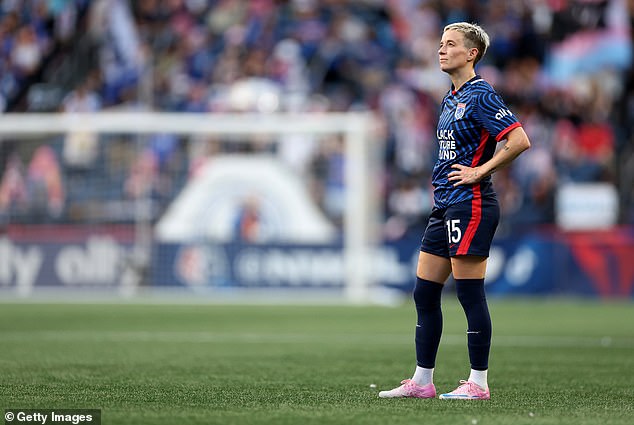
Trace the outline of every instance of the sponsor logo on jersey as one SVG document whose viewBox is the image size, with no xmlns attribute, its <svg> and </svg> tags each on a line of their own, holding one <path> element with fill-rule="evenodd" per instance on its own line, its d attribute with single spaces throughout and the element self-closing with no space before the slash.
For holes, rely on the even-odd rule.
<svg viewBox="0 0 634 425">
<path fill-rule="evenodd" d="M 495 115 L 495 119 L 500 120 L 508 116 L 512 116 L 514 114 L 508 109 L 499 109 L 497 114 Z"/>
<path fill-rule="evenodd" d="M 457 155 L 456 150 L 456 141 L 454 137 L 454 130 L 442 129 L 437 129 L 437 136 L 439 144 L 439 148 L 438 157 L 441 160 L 446 160 L 455 159 Z"/>
</svg>

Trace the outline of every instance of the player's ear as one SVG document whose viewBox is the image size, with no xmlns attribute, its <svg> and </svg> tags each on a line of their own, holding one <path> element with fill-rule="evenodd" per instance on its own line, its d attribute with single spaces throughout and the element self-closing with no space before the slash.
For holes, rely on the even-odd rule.
<svg viewBox="0 0 634 425">
<path fill-rule="evenodd" d="M 470 48 L 468 51 L 468 61 L 474 61 L 478 54 L 478 49 L 476 48 Z"/>
</svg>

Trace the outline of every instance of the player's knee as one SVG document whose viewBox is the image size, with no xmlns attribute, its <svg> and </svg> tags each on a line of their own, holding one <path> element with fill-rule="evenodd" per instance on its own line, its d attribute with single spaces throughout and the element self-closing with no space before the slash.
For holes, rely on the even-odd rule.
<svg viewBox="0 0 634 425">
<path fill-rule="evenodd" d="M 463 307 L 482 302 L 486 300 L 484 289 L 484 284 L 483 279 L 456 279 L 456 294 L 460 303 Z"/>
<path fill-rule="evenodd" d="M 418 278 L 413 293 L 413 298 L 417 309 L 432 309 L 440 307 L 440 303 L 441 293 L 443 285 L 435 282 L 427 281 Z"/>
</svg>

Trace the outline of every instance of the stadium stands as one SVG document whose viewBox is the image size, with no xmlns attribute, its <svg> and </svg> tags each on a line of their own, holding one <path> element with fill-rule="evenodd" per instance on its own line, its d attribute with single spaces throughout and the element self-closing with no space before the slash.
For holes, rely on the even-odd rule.
<svg viewBox="0 0 634 425">
<path fill-rule="evenodd" d="M 190 112 L 260 111 L 332 111 L 373 110 L 384 123 L 386 131 L 384 202 L 387 238 L 398 238 L 407 228 L 420 230 L 430 209 L 429 177 L 434 161 L 436 107 L 450 83 L 437 67 L 437 40 L 444 24 L 460 20 L 480 22 L 491 34 L 493 43 L 478 71 L 496 87 L 522 121 L 534 145 L 512 169 L 497 173 L 495 180 L 507 226 L 525 226 L 554 223 L 557 188 L 568 182 L 607 182 L 619 189 L 621 223 L 634 223 L 634 129 L 631 115 L 634 87 L 630 25 L 632 11 L 620 0 L 594 2 L 454 1 L 238 0 L 22 1 L 1 0 L 0 5 L 0 106 L 10 111 L 44 110 L 43 94 L 57 93 L 59 111 L 143 109 Z M 104 203 L 137 196 L 140 184 L 151 184 L 152 195 L 163 206 L 176 195 L 202 155 L 234 149 L 236 145 L 194 149 L 190 141 L 160 134 L 141 142 L 124 137 L 107 139 L 84 134 L 54 139 L 47 142 L 59 164 L 65 205 L 46 212 L 47 220 L 69 222 L 93 219 L 85 202 Z M 267 144 L 245 142 L 238 150 L 250 151 L 273 150 L 311 180 L 320 204 L 336 223 L 341 215 L 340 177 L 345 161 L 336 145 L 306 143 L 293 151 Z M 0 197 L 0 206 L 16 220 L 27 221 L 42 218 L 32 197 L 20 193 L 32 190 L 28 170 L 36 160 L 33 148 L 26 151 L 10 141 L 1 142 L 4 195 Z M 86 42 L 98 52 L 87 56 L 74 78 L 61 79 L 70 57 L 88 49 Z M 112 216 L 100 216 L 103 221 L 131 220 L 115 208 Z M 100 189 L 88 192 L 85 185 L 72 183 L 92 178 Z M 9 188 L 8 175 L 21 176 L 24 184 Z M 90 41 L 74 35 L 74 28 L 86 28 Z"/>
</svg>

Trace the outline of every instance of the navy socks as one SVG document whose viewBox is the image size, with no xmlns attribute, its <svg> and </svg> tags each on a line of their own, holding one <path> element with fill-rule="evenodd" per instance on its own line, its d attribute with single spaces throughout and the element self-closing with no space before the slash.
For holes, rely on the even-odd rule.
<svg viewBox="0 0 634 425">
<path fill-rule="evenodd" d="M 484 289 L 484 279 L 456 279 L 456 286 L 457 296 L 464 310 L 467 319 L 468 327 L 467 331 L 469 356 L 472 370 L 487 370 L 491 339 L 491 322 Z"/>
<path fill-rule="evenodd" d="M 417 314 L 417 320 L 415 341 L 417 366 L 429 369 L 435 368 L 435 361 L 442 333 L 443 321 L 441 306 L 441 294 L 444 285 L 423 279 L 418 278 L 413 293 Z"/>
<path fill-rule="evenodd" d="M 467 319 L 468 327 L 467 334 L 469 356 L 472 370 L 487 370 L 491 339 L 491 321 L 484 289 L 484 279 L 456 279 L 456 285 L 457 297 L 463 308 Z M 443 320 L 441 306 L 441 293 L 444 285 L 418 278 L 416 284 L 413 295 L 416 307 L 417 315 L 416 335 L 415 340 L 417 366 L 433 370 L 442 332 Z"/>
</svg>

